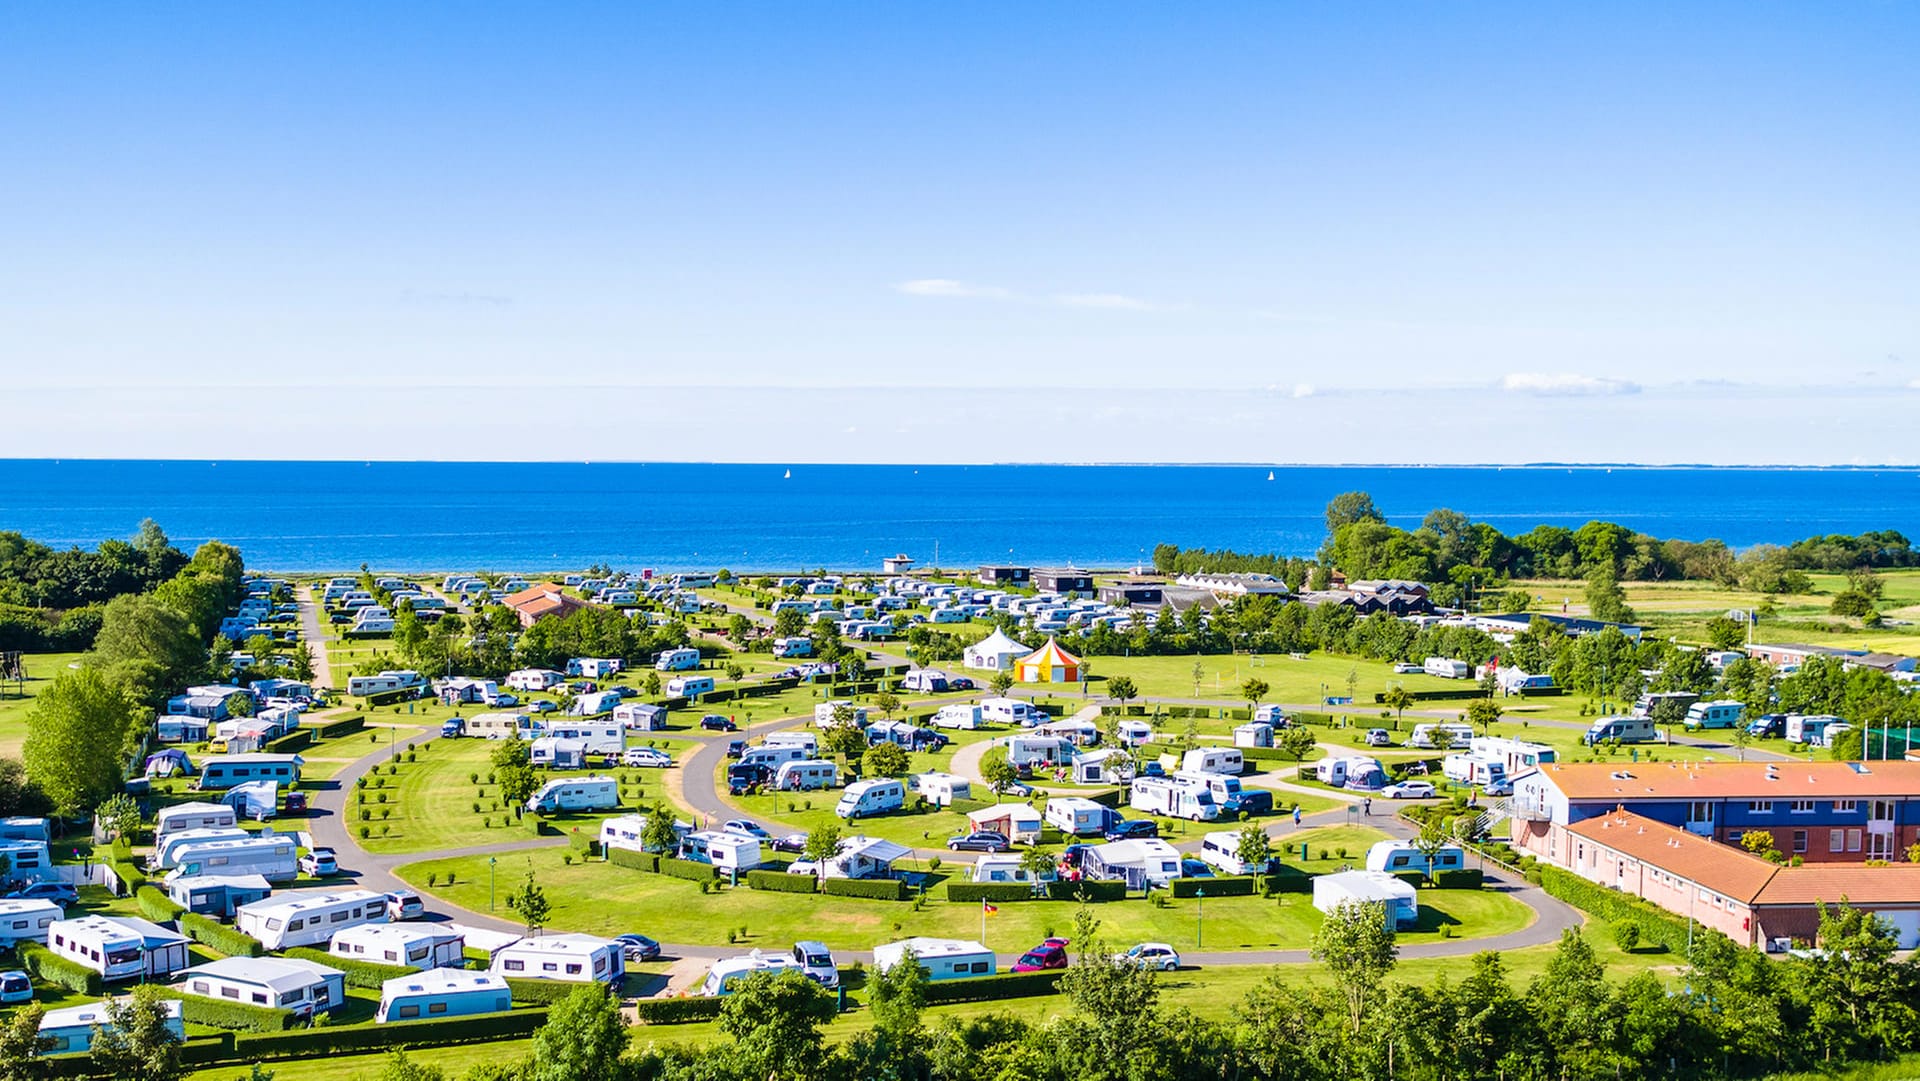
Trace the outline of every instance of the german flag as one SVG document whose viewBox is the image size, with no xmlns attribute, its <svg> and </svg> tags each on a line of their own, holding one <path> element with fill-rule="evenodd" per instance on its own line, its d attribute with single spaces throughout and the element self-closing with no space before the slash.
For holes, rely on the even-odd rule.
<svg viewBox="0 0 1920 1081">
<path fill-rule="evenodd" d="M 983 910 L 983 915 L 995 915 L 999 911 L 998 907 L 983 900 L 982 902 Z"/>
</svg>

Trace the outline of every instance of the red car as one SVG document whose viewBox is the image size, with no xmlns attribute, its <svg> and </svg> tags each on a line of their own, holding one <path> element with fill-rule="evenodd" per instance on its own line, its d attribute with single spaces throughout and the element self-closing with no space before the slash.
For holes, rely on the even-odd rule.
<svg viewBox="0 0 1920 1081">
<path fill-rule="evenodd" d="M 1068 966 L 1068 959 L 1065 948 L 1069 940 L 1055 937 L 1046 939 L 1039 945 L 1023 954 L 1013 966 L 1013 972 L 1025 972 L 1064 968 Z"/>
</svg>

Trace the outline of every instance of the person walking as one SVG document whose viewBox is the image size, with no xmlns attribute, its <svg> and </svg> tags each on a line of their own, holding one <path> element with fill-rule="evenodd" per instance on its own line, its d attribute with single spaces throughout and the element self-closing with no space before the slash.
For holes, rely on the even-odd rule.
<svg viewBox="0 0 1920 1081">
<path fill-rule="evenodd" d="M 1363 800 L 1363 811 L 1367 816 L 1371 816 L 1371 804 L 1372 802 L 1370 797 L 1365 797 Z"/>
<path fill-rule="evenodd" d="M 1300 806 L 1296 804 L 1292 812 L 1293 823 L 1296 828 L 1301 825 L 1302 818 L 1302 814 Z"/>
</svg>

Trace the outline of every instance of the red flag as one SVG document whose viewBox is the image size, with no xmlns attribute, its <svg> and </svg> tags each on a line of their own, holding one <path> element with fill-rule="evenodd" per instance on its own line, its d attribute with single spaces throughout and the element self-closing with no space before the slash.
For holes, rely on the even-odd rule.
<svg viewBox="0 0 1920 1081">
<path fill-rule="evenodd" d="M 988 903 L 983 900 L 983 914 L 988 915 L 992 915 L 997 914 L 999 910 L 997 906 Z"/>
</svg>

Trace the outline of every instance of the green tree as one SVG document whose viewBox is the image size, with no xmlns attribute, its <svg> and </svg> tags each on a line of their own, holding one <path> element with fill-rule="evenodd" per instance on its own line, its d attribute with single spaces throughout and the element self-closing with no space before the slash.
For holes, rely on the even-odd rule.
<svg viewBox="0 0 1920 1081">
<path fill-rule="evenodd" d="M 1440 817 L 1436 814 L 1430 817 L 1423 823 L 1419 832 L 1413 840 L 1414 848 L 1421 853 L 1426 860 L 1428 868 L 1432 867 L 1439 852 L 1454 841 L 1448 833 Z"/>
<path fill-rule="evenodd" d="M 1359 491 L 1340 493 L 1329 501 L 1325 509 L 1325 521 L 1329 538 L 1335 536 L 1342 527 L 1359 522 L 1385 522 L 1385 516 L 1379 511 L 1368 493 Z"/>
<path fill-rule="evenodd" d="M 861 766 L 863 775 L 872 778 L 905 776 L 910 767 L 909 756 L 905 749 L 889 740 L 878 744 L 865 751 L 862 757 Z"/>
<path fill-rule="evenodd" d="M 642 832 L 642 846 L 645 851 L 660 853 L 673 853 L 678 850 L 679 840 L 672 809 L 664 802 L 656 802 L 649 811 Z"/>
<path fill-rule="evenodd" d="M 99 669 L 126 694 L 145 704 L 158 706 L 167 694 L 204 676 L 207 666 L 206 639 L 200 637 L 186 615 L 150 596 L 128 594 L 107 602 L 89 665 Z"/>
<path fill-rule="evenodd" d="M 989 680 L 989 687 L 996 696 L 1005 696 L 1012 687 L 1014 682 L 1012 675 L 1005 671 L 999 671 Z"/>
<path fill-rule="evenodd" d="M 1110 678 L 1106 682 L 1105 690 L 1108 697 L 1118 702 L 1123 706 L 1130 700 L 1138 695 L 1138 690 L 1133 680 L 1129 676 L 1121 675 Z"/>
<path fill-rule="evenodd" d="M 39 1056 L 51 1049 L 53 1041 L 40 1035 L 39 1027 L 45 1011 L 38 1003 L 29 1003 L 0 1023 L 0 1081 L 36 1081 L 47 1076 L 47 1061 Z"/>
<path fill-rule="evenodd" d="M 1393 931 L 1387 927 L 1385 906 L 1379 902 L 1349 902 L 1339 905 L 1312 935 L 1311 958 L 1325 965 L 1345 1001 L 1351 1032 L 1360 1032 L 1368 1010 L 1397 960 L 1397 947 Z"/>
<path fill-rule="evenodd" d="M 1471 701 L 1468 705 L 1465 714 L 1467 723 L 1480 729 L 1484 735 L 1489 734 L 1491 725 L 1501 718 L 1501 710 L 1498 704 L 1491 699 L 1483 698 Z"/>
<path fill-rule="evenodd" d="M 1829 610 L 1831 614 L 1855 618 L 1864 618 L 1875 612 L 1875 605 L 1873 599 L 1867 595 L 1851 589 L 1838 592 L 1833 598 Z"/>
<path fill-rule="evenodd" d="M 642 682 L 642 689 L 645 695 L 650 698 L 658 698 L 662 692 L 663 684 L 658 671 L 649 670 Z"/>
<path fill-rule="evenodd" d="M 1705 629 L 1711 648 L 1721 651 L 1737 649 L 1745 643 L 1746 629 L 1741 622 L 1723 615 L 1714 617 L 1707 622 Z"/>
<path fill-rule="evenodd" d="M 1257 707 L 1261 698 L 1265 697 L 1271 689 L 1267 683 L 1257 678 L 1249 678 L 1242 683 L 1240 690 L 1240 697 L 1249 703 L 1250 710 Z"/>
<path fill-rule="evenodd" d="M 1277 738 L 1278 748 L 1296 762 L 1300 762 L 1315 749 L 1317 738 L 1314 733 L 1303 725 L 1294 725 L 1281 730 Z"/>
<path fill-rule="evenodd" d="M 1012 785 L 1018 782 L 1019 776 L 1018 770 L 1011 762 L 1004 747 L 994 747 L 985 752 L 980 763 L 981 776 L 989 785 L 997 797 Z"/>
<path fill-rule="evenodd" d="M 828 862 L 838 855 L 841 836 L 839 826 L 826 825 L 816 828 L 808 833 L 802 853 L 803 859 L 812 862 L 816 868 L 816 876 L 824 880 Z"/>
<path fill-rule="evenodd" d="M 1033 845 L 1022 849 L 1019 859 L 1019 867 L 1026 875 L 1036 895 L 1044 892 L 1046 888 L 1045 881 L 1047 876 L 1055 871 L 1057 863 L 1057 855 L 1052 851 L 1037 845 Z"/>
<path fill-rule="evenodd" d="M 1057 985 L 1068 996 L 1080 1018 L 1092 1029 L 1094 1037 L 1080 1048 L 1086 1063 L 1079 1077 L 1127 1078 L 1127 1062 L 1145 1025 L 1151 1025 L 1156 1015 L 1159 995 L 1157 972 L 1116 959 L 1099 933 L 1100 922 L 1084 904 L 1076 911 L 1073 943 L 1077 954 Z"/>
<path fill-rule="evenodd" d="M 1238 832 L 1235 854 L 1244 869 L 1244 873 L 1259 874 L 1264 872 L 1272 858 L 1273 852 L 1271 841 L 1264 829 L 1257 823 L 1249 822 Z"/>
<path fill-rule="evenodd" d="M 516 763 L 495 768 L 494 774 L 504 801 L 516 807 L 524 806 L 526 802 L 540 786 L 539 777 L 530 765 Z"/>
<path fill-rule="evenodd" d="M 884 1035 L 891 1047 L 903 1051 L 914 1046 L 921 1034 L 921 1016 L 926 1004 L 929 974 L 912 949 L 903 952 L 900 962 L 882 972 L 872 971 L 868 983 L 868 998 L 875 1029 Z"/>
<path fill-rule="evenodd" d="M 1382 704 L 1394 711 L 1396 722 L 1400 720 L 1406 709 L 1411 707 L 1415 701 L 1413 694 L 1404 687 L 1396 685 L 1385 692 L 1381 700 Z"/>
<path fill-rule="evenodd" d="M 891 692 L 882 692 L 874 697 L 874 705 L 881 713 L 884 718 L 890 719 L 894 713 L 901 709 L 901 700 L 897 695 Z"/>
<path fill-rule="evenodd" d="M 404 1048 L 396 1048 L 389 1051 L 380 1070 L 374 1077 L 376 1081 L 444 1081 L 447 1075 L 438 1067 L 410 1059 Z"/>
<path fill-rule="evenodd" d="M 522 884 L 508 894 L 505 900 L 508 909 L 518 915 L 525 926 L 528 938 L 534 936 L 549 922 L 551 915 L 551 904 L 542 888 L 537 883 L 530 859 L 529 866 Z"/>
<path fill-rule="evenodd" d="M 63 672 L 36 698 L 28 715 L 22 755 L 28 774 L 63 816 L 82 815 L 121 788 L 127 738 L 138 708 L 91 666 Z"/>
<path fill-rule="evenodd" d="M 746 672 L 745 667 L 736 661 L 731 661 L 725 667 L 724 672 L 729 682 L 738 683 L 744 679 Z"/>
<path fill-rule="evenodd" d="M 1502 606 L 1506 611 L 1515 613 L 1528 611 L 1533 602 L 1533 595 L 1530 590 L 1519 588 L 1506 590 L 1502 598 Z"/>
<path fill-rule="evenodd" d="M 180 1039 L 168 1026 L 167 999 L 152 984 L 135 988 L 127 997 L 107 1000 L 105 1005 L 106 1023 L 96 1030 L 89 1053 L 93 1068 L 106 1076 L 126 1081 L 176 1081 L 185 1074 L 180 1059 Z"/>
<path fill-rule="evenodd" d="M 1683 699 L 1671 698 L 1662 698 L 1655 701 L 1649 713 L 1650 720 L 1666 729 L 1666 743 L 1672 744 L 1674 729 L 1684 721 L 1688 708 Z"/>
<path fill-rule="evenodd" d="M 738 648 L 745 648 L 753 633 L 753 623 L 744 613 L 734 613 L 728 620 L 728 638 Z"/>
<path fill-rule="evenodd" d="M 1888 1051 L 1910 1036 L 1915 1017 L 1911 997 L 1916 972 L 1913 961 L 1894 961 L 1898 935 L 1891 924 L 1873 912 L 1854 908 L 1843 899 L 1836 907 L 1820 905 L 1818 939 L 1823 957 L 1795 961 L 1794 968 L 1812 1008 L 1807 1019 L 1810 1031 L 1830 1057 L 1847 1054 L 1860 1045 Z"/>
<path fill-rule="evenodd" d="M 818 984 L 797 971 L 788 970 L 777 973 L 758 972 L 741 981 L 723 1001 L 717 1027 L 735 1042 L 725 1051 L 734 1077 L 804 1081 L 826 1075 L 823 1027 L 833 1019 L 837 1009 L 834 999 Z"/>
<path fill-rule="evenodd" d="M 591 983 L 579 986 L 552 1007 L 545 1023 L 534 1033 L 530 1068 L 525 1073 L 526 1081 L 597 1081 L 619 1077 L 621 1057 L 627 1045 L 626 1024 L 617 999 L 603 984 Z"/>
<path fill-rule="evenodd" d="M 142 818 L 138 804 L 131 795 L 119 791 L 96 807 L 96 816 L 106 835 L 112 838 L 125 838 L 131 845 L 134 841 L 142 822 Z"/>
<path fill-rule="evenodd" d="M 1629 623 L 1636 617 L 1626 602 L 1624 592 L 1620 587 L 1613 568 L 1608 564 L 1595 568 L 1588 577 L 1585 592 L 1585 598 L 1592 618 L 1608 622 Z"/>
</svg>

